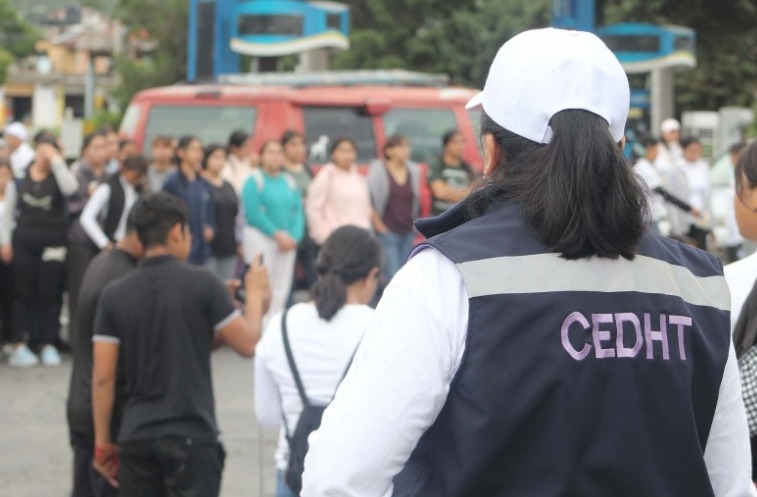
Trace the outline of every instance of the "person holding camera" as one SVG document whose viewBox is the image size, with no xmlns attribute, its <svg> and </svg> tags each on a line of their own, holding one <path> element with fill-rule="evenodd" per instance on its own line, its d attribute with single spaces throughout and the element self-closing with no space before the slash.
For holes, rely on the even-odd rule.
<svg viewBox="0 0 757 497">
<path fill-rule="evenodd" d="M 267 273 L 258 257 L 245 276 L 246 298 L 244 317 L 233 301 L 228 287 L 210 271 L 186 264 L 191 248 L 187 209 L 184 202 L 166 193 L 158 193 L 137 204 L 134 223 L 146 256 L 137 269 L 106 287 L 101 298 L 95 322 L 93 376 L 94 466 L 112 485 L 120 485 L 120 496 L 171 495 L 212 497 L 218 495 L 225 456 L 216 421 L 209 355 L 215 347 L 226 344 L 243 357 L 252 357 L 261 334 L 260 323 L 270 298 Z M 116 448 L 110 428 L 114 399 L 116 370 L 121 360 L 124 380 L 123 410 Z"/>
</svg>

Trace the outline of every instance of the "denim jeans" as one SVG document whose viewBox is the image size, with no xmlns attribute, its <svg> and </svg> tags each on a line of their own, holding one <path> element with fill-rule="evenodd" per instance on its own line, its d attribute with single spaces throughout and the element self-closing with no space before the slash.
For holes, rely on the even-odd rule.
<svg viewBox="0 0 757 497">
<path fill-rule="evenodd" d="M 276 497 L 299 497 L 292 492 L 286 484 L 284 480 L 284 471 L 280 470 L 277 470 L 276 487 Z"/>
<path fill-rule="evenodd" d="M 404 265 L 405 261 L 413 247 L 413 243 L 417 235 L 413 232 L 405 234 L 400 234 L 389 232 L 388 233 L 380 234 L 378 236 L 383 248 L 384 254 L 384 275 L 387 284 L 400 268 Z"/>
</svg>

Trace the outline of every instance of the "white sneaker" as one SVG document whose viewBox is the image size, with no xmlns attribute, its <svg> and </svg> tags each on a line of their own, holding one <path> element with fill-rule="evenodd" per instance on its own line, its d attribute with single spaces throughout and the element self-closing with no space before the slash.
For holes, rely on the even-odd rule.
<svg viewBox="0 0 757 497">
<path fill-rule="evenodd" d="M 39 362 L 39 360 L 35 354 L 25 345 L 20 345 L 15 348 L 8 361 L 8 364 L 13 367 L 26 368 L 36 366 Z"/>
<path fill-rule="evenodd" d="M 42 364 L 49 367 L 59 366 L 61 363 L 61 358 L 59 353 L 57 349 L 52 345 L 45 345 L 42 349 L 40 356 L 41 356 Z"/>
</svg>

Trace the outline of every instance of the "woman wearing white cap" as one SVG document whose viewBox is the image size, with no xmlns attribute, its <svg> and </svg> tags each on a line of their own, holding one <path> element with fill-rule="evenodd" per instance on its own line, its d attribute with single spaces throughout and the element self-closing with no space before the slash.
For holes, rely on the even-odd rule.
<svg viewBox="0 0 757 497">
<path fill-rule="evenodd" d="M 428 238 L 389 285 L 347 375 L 317 432 L 311 436 L 301 496 L 487 496 L 596 496 L 619 495 L 757 496 L 750 480 L 748 432 L 730 333 L 728 292 L 719 261 L 711 255 L 644 231 L 645 202 L 643 191 L 621 152 L 630 96 L 627 78 L 617 59 L 597 37 L 588 33 L 546 29 L 525 32 L 505 43 L 494 60 L 483 93 L 471 103 L 484 106 L 481 127 L 486 180 L 469 198 L 440 217 L 416 225 Z"/>
</svg>

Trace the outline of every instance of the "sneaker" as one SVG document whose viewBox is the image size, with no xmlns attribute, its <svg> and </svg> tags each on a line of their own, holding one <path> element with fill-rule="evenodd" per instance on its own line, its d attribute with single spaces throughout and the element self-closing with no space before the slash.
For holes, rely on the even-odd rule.
<svg viewBox="0 0 757 497">
<path fill-rule="evenodd" d="M 40 354 L 43 366 L 59 366 L 61 363 L 61 358 L 59 353 L 57 349 L 52 345 L 45 345 L 42 349 Z"/>
<path fill-rule="evenodd" d="M 36 366 L 39 362 L 39 360 L 35 354 L 25 345 L 20 345 L 15 348 L 8 361 L 8 364 L 13 367 L 23 368 Z"/>
<path fill-rule="evenodd" d="M 15 350 L 15 346 L 11 343 L 7 343 L 2 346 L 1 352 L 2 354 L 5 358 L 10 358 Z"/>
</svg>

